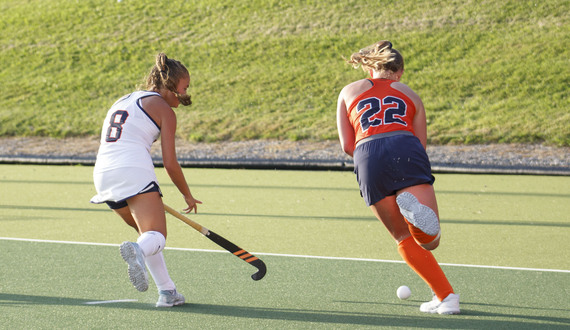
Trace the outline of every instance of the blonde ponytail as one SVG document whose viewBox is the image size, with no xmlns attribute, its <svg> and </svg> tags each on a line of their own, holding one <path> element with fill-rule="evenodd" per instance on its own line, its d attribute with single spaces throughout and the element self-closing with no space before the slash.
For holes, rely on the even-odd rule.
<svg viewBox="0 0 570 330">
<path fill-rule="evenodd" d="M 372 69 L 376 71 L 383 71 L 388 70 L 396 72 L 404 67 L 404 63 L 403 58 L 397 50 L 392 48 L 392 42 L 384 40 L 378 42 L 363 49 L 356 53 L 353 53 L 350 58 L 346 62 L 350 64 L 355 68 L 361 67 L 365 71 Z"/>
</svg>

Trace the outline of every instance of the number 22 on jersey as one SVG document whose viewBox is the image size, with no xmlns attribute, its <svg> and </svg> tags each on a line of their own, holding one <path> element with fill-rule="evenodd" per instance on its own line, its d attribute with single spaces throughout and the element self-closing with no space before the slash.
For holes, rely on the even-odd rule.
<svg viewBox="0 0 570 330">
<path fill-rule="evenodd" d="M 380 100 L 379 98 L 373 97 L 367 98 L 358 102 L 356 109 L 359 114 L 362 112 L 360 119 L 361 128 L 364 133 L 371 127 L 374 127 L 382 125 L 395 124 L 399 124 L 404 126 L 408 126 L 406 122 L 400 118 L 406 115 L 407 106 L 403 99 L 392 96 L 387 96 Z M 383 118 L 378 118 L 377 114 L 379 114 L 382 110 L 382 105 L 389 105 L 385 109 Z"/>
</svg>

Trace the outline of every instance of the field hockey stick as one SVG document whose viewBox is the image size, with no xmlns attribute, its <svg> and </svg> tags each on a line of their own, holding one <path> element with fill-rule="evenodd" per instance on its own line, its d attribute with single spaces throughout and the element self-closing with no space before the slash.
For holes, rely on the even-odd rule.
<svg viewBox="0 0 570 330">
<path fill-rule="evenodd" d="M 251 278 L 256 281 L 262 279 L 266 273 L 266 266 L 263 261 L 219 235 L 212 231 L 211 231 L 197 223 L 165 204 L 164 205 L 165 210 L 173 216 L 189 225 L 215 243 L 258 269 L 256 273 L 252 274 Z"/>
</svg>

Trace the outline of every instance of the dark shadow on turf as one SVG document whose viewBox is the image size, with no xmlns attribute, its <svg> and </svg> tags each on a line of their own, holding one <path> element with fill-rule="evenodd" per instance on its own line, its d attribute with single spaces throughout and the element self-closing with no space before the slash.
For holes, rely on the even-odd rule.
<svg viewBox="0 0 570 330">
<path fill-rule="evenodd" d="M 530 307 L 526 306 L 517 306 L 501 304 L 494 304 L 465 302 L 461 301 L 461 306 L 462 314 L 467 314 L 463 312 L 468 310 L 463 308 L 465 305 L 470 306 L 481 306 L 507 308 L 521 309 L 526 310 L 533 310 L 554 311 L 569 312 L 569 309 L 551 308 L 543 308 L 534 306 Z M 383 305 L 394 305 L 389 303 L 383 303 L 375 301 L 353 301 L 337 300 L 332 302 L 338 303 L 355 304 L 360 304 Z M 413 307 L 418 308 L 422 303 L 427 302 L 422 300 L 414 299 L 408 299 L 404 302 L 401 302 L 401 305 L 405 306 L 409 306 L 413 304 Z"/>
<path fill-rule="evenodd" d="M 91 181 L 71 181 L 43 180 L 11 180 L 7 179 L 9 180 L 0 180 L 0 183 L 8 183 L 27 184 L 31 184 L 35 185 L 40 184 L 52 184 L 56 185 L 62 184 L 83 185 L 89 185 L 93 186 L 93 182 Z"/>
<path fill-rule="evenodd" d="M 461 302 L 461 315 L 466 316 L 471 316 L 497 318 L 513 318 L 527 320 L 532 320 L 542 322 L 554 322 L 566 324 L 570 324 L 570 318 L 553 317 L 543 316 L 532 316 L 522 314 L 526 310 L 532 310 L 569 312 L 567 309 L 547 308 L 518 306 L 494 304 L 470 303 Z M 496 307 L 514 309 L 522 309 L 521 314 L 511 314 L 491 313 L 465 308 L 465 306 L 480 306 L 493 308 Z M 518 328 L 521 322 L 513 322 L 505 321 L 503 326 L 498 320 L 496 324 L 490 325 L 492 329 L 499 328 Z M 419 311 L 419 306 L 425 301 L 415 300 L 409 300 L 401 303 L 402 307 L 407 308 L 412 308 Z M 338 303 L 355 304 L 390 305 L 394 304 L 383 303 L 372 301 L 333 301 Z M 543 327 L 546 325 L 530 324 L 527 321 L 521 321 L 525 324 L 523 328 Z M 565 328 L 566 326 L 548 325 L 548 328 Z M 478 325 L 475 327 L 467 327 L 470 328 L 484 328 Z M 495 321 L 489 320 L 488 323 L 491 324 Z M 455 316 L 440 316 L 443 317 L 457 317 Z"/>
<path fill-rule="evenodd" d="M 497 192 L 475 191 L 460 191 L 438 190 L 436 188 L 436 195 L 440 194 L 444 194 L 471 195 L 476 196 L 481 195 L 504 196 L 525 196 L 544 197 L 553 198 L 551 197 L 560 198 L 570 198 L 570 195 L 561 193 L 548 193 L 526 192 Z"/>
<path fill-rule="evenodd" d="M 97 307 L 131 308 L 142 309 L 155 309 L 154 305 L 136 302 L 121 302 L 109 304 L 101 304 L 89 305 L 86 303 L 96 301 L 98 299 L 85 299 L 62 297 L 43 296 L 35 295 L 10 294 L 6 293 L 0 293 L 0 306 L 5 305 L 21 305 L 25 304 L 36 305 L 72 305 L 74 306 L 81 305 Z"/>
<path fill-rule="evenodd" d="M 372 216 L 363 216 L 355 217 L 341 216 L 337 217 L 325 216 L 309 216 L 297 215 L 293 216 L 283 215 L 257 214 L 247 214 L 231 213 L 233 214 L 220 213 L 200 212 L 200 215 L 205 215 L 219 217 L 235 217 L 258 218 L 269 218 L 307 220 L 334 220 L 379 221 Z M 441 219 L 441 223 L 458 224 L 487 225 L 529 226 L 538 227 L 570 227 L 570 223 L 558 222 L 534 222 L 530 221 L 526 222 L 517 221 L 479 220 L 457 220 Z M 15 205 L 0 205 L 0 209 L 14 209 L 33 210 L 56 211 L 89 212 L 109 212 L 108 207 L 92 208 L 79 208 L 59 207 L 39 206 L 27 205 L 29 206 Z"/>
<path fill-rule="evenodd" d="M 358 187 L 355 182 L 355 187 L 345 188 L 347 187 L 320 187 L 286 186 L 256 185 L 231 185 L 225 184 L 221 185 L 215 184 L 192 184 L 193 187 L 215 188 L 234 189 L 255 189 L 257 190 L 262 189 L 307 190 L 319 190 L 342 191 L 358 191 Z M 85 185 L 93 186 L 93 181 L 74 181 L 40 180 L 0 180 L 0 183 L 32 184 L 36 185 L 39 184 L 51 184 L 58 185 L 62 184 Z M 163 183 L 160 187 L 175 187 L 175 185 L 171 183 Z"/>
<path fill-rule="evenodd" d="M 482 306 L 489 306 L 493 307 L 510 308 L 520 309 L 533 310 L 554 311 L 570 312 L 570 310 L 566 309 L 556 308 L 543 308 L 539 306 L 517 306 L 501 304 L 476 303 L 470 302 L 461 302 L 461 305 Z"/>
<path fill-rule="evenodd" d="M 532 220 L 528 221 L 522 221 L 516 220 L 510 221 L 500 220 L 459 220 L 441 219 L 441 223 L 448 224 L 462 224 L 477 225 L 495 225 L 518 226 L 545 227 L 570 227 L 570 223 L 558 222 L 545 222 L 541 221 L 533 222 Z"/>
<path fill-rule="evenodd" d="M 95 208 L 80 208 L 60 207 L 38 206 L 29 205 L 25 206 L 21 205 L 0 205 L 0 209 L 10 209 L 33 210 L 56 211 L 90 212 L 108 212 L 111 210 L 107 207 Z"/>
<path fill-rule="evenodd" d="M 314 190 L 337 191 L 353 191 L 358 193 L 358 186 L 355 181 L 355 187 L 325 187 L 289 186 L 254 185 L 231 185 L 225 184 L 221 185 L 215 184 L 192 184 L 193 187 L 215 188 L 244 189 L 258 189 L 297 190 Z M 553 193 L 521 192 L 504 192 L 498 191 L 494 192 L 478 191 L 462 191 L 440 190 L 436 190 L 436 194 L 447 194 L 470 195 L 476 196 L 476 195 L 511 196 L 522 196 L 569 198 L 569 194 Z M 93 182 L 89 181 L 62 181 L 52 180 L 48 181 L 8 180 L 0 180 L 0 183 L 36 184 L 63 184 L 86 185 L 93 185 Z M 176 187 L 171 183 L 164 183 L 160 185 L 166 187 Z"/>
<path fill-rule="evenodd" d="M 204 212 L 200 212 L 201 215 L 207 215 L 221 217 L 243 217 L 280 218 L 292 219 L 315 220 L 347 220 L 370 221 L 380 221 L 372 216 L 348 217 L 347 216 L 341 217 L 319 216 L 303 216 L 301 215 L 289 216 L 262 214 L 239 214 L 235 213 L 231 214 Z M 558 222 L 525 222 L 517 221 L 477 220 L 457 220 L 441 219 L 441 223 L 460 224 L 491 225 L 500 225 L 535 226 L 539 227 L 543 226 L 548 227 L 570 227 L 570 223 Z"/>
<path fill-rule="evenodd" d="M 513 315 L 509 314 L 491 313 L 463 310 L 461 315 L 445 316 L 425 314 L 418 311 L 418 316 L 396 316 L 391 314 L 373 313 L 360 313 L 336 311 L 281 308 L 272 308 L 190 303 L 180 306 L 164 309 L 157 309 L 152 304 L 135 302 L 126 302 L 92 305 L 85 304 L 93 300 L 73 298 L 11 294 L 0 293 L 0 305 L 53 305 L 74 306 L 83 305 L 90 308 L 103 308 L 149 310 L 208 315 L 256 319 L 279 320 L 328 324 L 332 326 L 337 325 L 368 326 L 372 325 L 394 327 L 424 328 L 428 325 L 440 329 L 460 329 L 483 328 L 496 329 L 500 328 L 535 329 L 546 325 L 541 322 L 552 322 L 563 323 L 560 325 L 548 324 L 549 329 L 566 329 L 570 319 L 566 318 L 555 318 L 543 316 Z M 476 320 L 463 318 L 464 315 L 499 318 L 513 318 L 518 320 Z"/>
</svg>

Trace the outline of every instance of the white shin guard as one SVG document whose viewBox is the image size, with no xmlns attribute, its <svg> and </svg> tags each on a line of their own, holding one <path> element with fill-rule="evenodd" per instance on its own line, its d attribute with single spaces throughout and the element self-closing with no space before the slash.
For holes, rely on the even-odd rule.
<svg viewBox="0 0 570 330">
<path fill-rule="evenodd" d="M 165 245 L 165 238 L 160 232 L 154 231 L 147 231 L 140 235 L 141 236 L 137 239 L 137 243 L 142 250 L 145 257 L 147 258 L 158 253 L 162 251 Z"/>
</svg>

